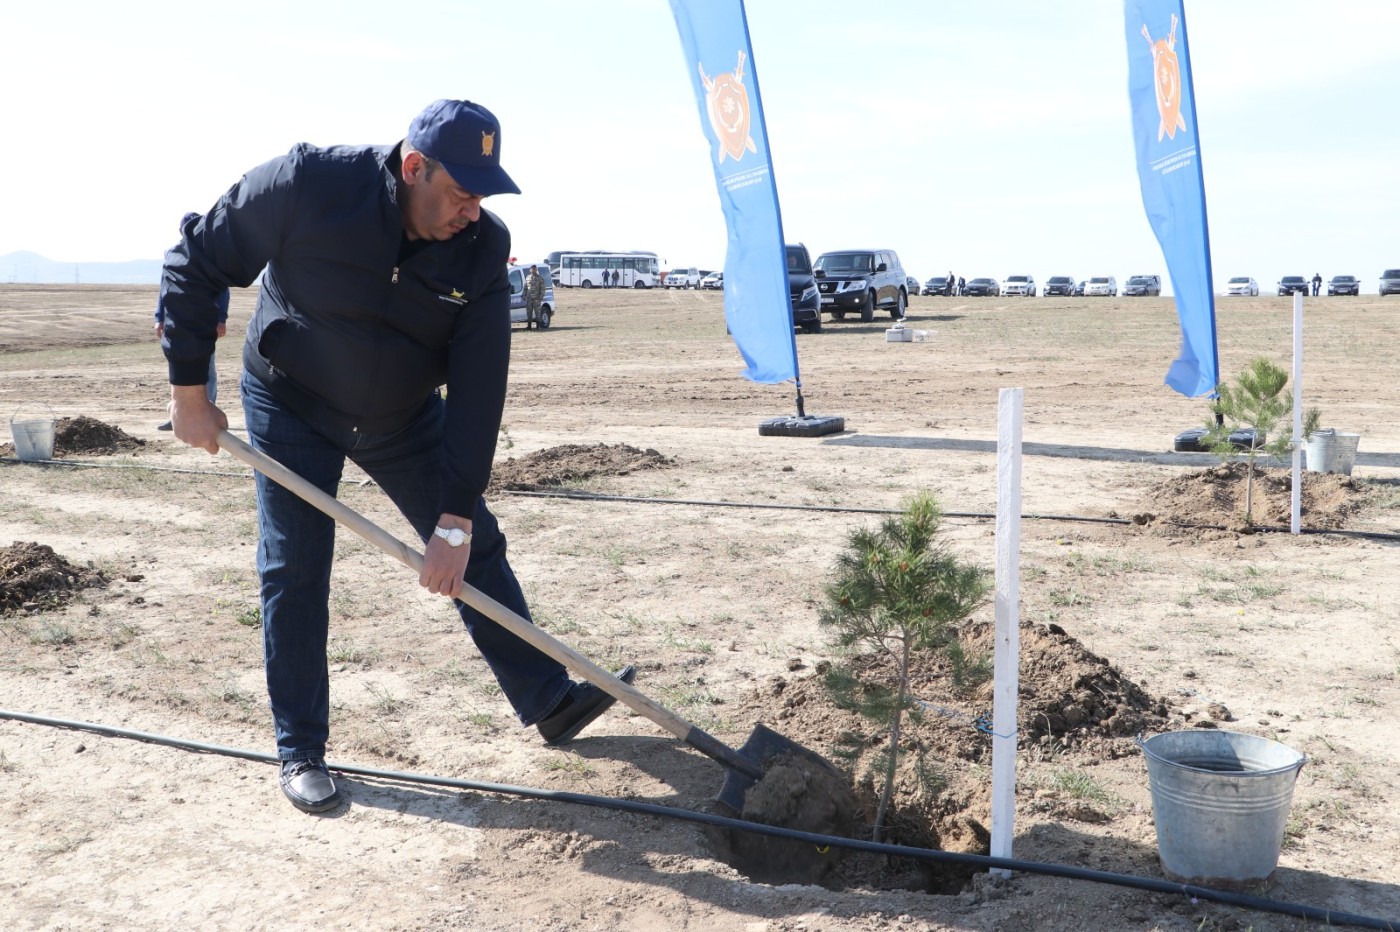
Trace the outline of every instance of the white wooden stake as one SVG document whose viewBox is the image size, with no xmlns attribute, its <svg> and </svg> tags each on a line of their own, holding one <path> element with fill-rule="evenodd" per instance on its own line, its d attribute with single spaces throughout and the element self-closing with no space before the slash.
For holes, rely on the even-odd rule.
<svg viewBox="0 0 1400 932">
<path fill-rule="evenodd" d="M 992 791 L 991 820 L 991 855 L 1011 859 L 1014 827 L 1019 668 L 1019 561 L 1022 459 L 1021 442 L 1023 389 L 1002 389 L 999 396 L 995 591 L 994 602 L 995 629 Z M 993 874 L 1009 878 L 1010 871 L 994 868 Z"/>
<path fill-rule="evenodd" d="M 1300 534 L 1301 499 L 1301 467 L 1302 445 L 1305 438 L 1301 436 L 1303 416 L 1303 295 L 1295 290 L 1293 306 L 1293 430 L 1291 505 L 1291 534 Z"/>
</svg>

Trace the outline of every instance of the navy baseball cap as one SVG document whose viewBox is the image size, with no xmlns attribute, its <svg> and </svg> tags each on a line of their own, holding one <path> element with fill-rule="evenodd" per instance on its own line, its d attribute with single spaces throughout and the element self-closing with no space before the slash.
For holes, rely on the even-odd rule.
<svg viewBox="0 0 1400 932">
<path fill-rule="evenodd" d="M 505 193 L 520 194 L 520 189 L 500 166 L 501 139 L 499 120 L 483 106 L 469 101 L 444 99 L 433 102 L 414 118 L 407 136 L 409 144 L 419 152 L 440 162 L 456 182 L 469 193 L 483 196 Z"/>
</svg>

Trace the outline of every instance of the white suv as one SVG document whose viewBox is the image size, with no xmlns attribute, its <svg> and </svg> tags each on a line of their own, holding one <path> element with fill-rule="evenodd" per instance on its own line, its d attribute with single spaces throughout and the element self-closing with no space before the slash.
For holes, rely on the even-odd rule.
<svg viewBox="0 0 1400 932">
<path fill-rule="evenodd" d="M 1087 282 L 1084 289 L 1084 296 L 1117 296 L 1118 292 L 1116 280 L 1112 275 L 1102 277 L 1091 277 Z"/>
<path fill-rule="evenodd" d="M 1002 296 L 1011 296 L 1015 295 L 1035 297 L 1037 293 L 1036 285 L 1033 277 L 1026 275 L 1010 275 L 1003 280 L 1001 292 Z"/>
<path fill-rule="evenodd" d="M 702 277 L 697 267 L 689 268 L 673 268 L 667 274 L 663 283 L 666 288 L 699 289 Z"/>
</svg>

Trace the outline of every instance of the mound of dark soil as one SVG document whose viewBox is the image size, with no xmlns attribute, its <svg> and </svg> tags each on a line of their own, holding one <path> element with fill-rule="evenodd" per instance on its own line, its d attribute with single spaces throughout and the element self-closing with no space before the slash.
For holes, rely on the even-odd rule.
<svg viewBox="0 0 1400 932">
<path fill-rule="evenodd" d="M 68 603 L 79 589 L 94 587 L 105 587 L 108 581 L 102 572 L 94 569 L 77 567 L 55 553 L 51 547 L 35 543 L 18 542 L 0 550 L 0 614 L 41 611 Z"/>
<path fill-rule="evenodd" d="M 62 418 L 57 422 L 55 436 L 55 455 L 68 454 L 109 454 L 135 452 L 146 444 L 145 440 L 131 436 L 119 428 L 82 415 L 72 418 Z"/>
<path fill-rule="evenodd" d="M 1169 523 L 1205 524 L 1237 528 L 1244 526 L 1248 468 L 1246 463 L 1234 462 L 1206 468 L 1200 472 L 1173 478 L 1162 483 L 1145 496 L 1135 521 L 1140 524 Z M 1344 527 L 1348 519 L 1366 504 L 1369 496 L 1366 487 L 1344 474 L 1304 472 L 1301 493 L 1302 524 L 1310 528 L 1335 529 Z M 1290 524 L 1292 484 L 1291 470 L 1283 467 L 1263 468 L 1256 466 L 1253 488 L 1252 518 L 1255 525 L 1281 527 Z"/>
<path fill-rule="evenodd" d="M 519 458 L 511 458 L 494 466 L 490 490 L 535 491 L 553 489 L 568 483 L 601 476 L 620 476 L 642 470 L 668 467 L 674 464 L 673 460 L 652 449 L 641 450 L 626 444 L 610 445 L 600 443 L 592 445 L 564 445 L 550 448 Z"/>
</svg>

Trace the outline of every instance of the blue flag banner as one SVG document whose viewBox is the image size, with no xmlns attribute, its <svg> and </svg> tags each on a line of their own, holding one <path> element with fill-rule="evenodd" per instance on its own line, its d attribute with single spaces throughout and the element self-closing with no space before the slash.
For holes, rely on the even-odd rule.
<svg viewBox="0 0 1400 932">
<path fill-rule="evenodd" d="M 1200 148 L 1185 19 L 1182 0 L 1124 0 L 1129 69 L 1129 91 L 1141 191 L 1146 214 L 1163 251 L 1173 288 L 1182 334 L 1180 354 L 1170 367 L 1164 382 L 1188 398 L 1212 393 L 1219 381 L 1214 297 Z"/>
<path fill-rule="evenodd" d="M 724 300 L 727 326 L 747 366 L 742 375 L 756 382 L 773 383 L 799 378 L 783 234 L 758 84 L 742 0 L 670 0 L 678 28 L 700 114 L 700 123 L 709 143 L 718 191 L 729 234 L 724 271 Z"/>
</svg>

